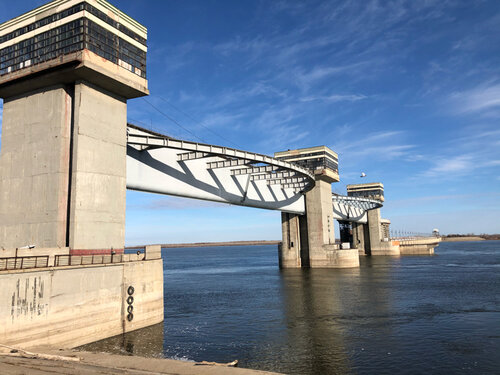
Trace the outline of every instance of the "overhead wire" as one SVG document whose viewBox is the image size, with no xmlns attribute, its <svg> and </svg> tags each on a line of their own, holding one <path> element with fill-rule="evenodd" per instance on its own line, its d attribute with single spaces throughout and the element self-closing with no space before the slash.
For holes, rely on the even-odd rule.
<svg viewBox="0 0 500 375">
<path fill-rule="evenodd" d="M 227 142 L 228 142 L 241 149 L 242 147 L 234 142 L 223 136 L 212 129 L 208 127 L 201 122 L 197 120 L 187 113 L 168 101 L 159 95 L 158 97 L 165 102 L 174 109 L 182 114 L 194 122 L 212 133 Z"/>
<path fill-rule="evenodd" d="M 159 113 L 179 127 L 191 135 L 199 140 L 204 143 L 209 143 L 182 125 L 176 120 L 162 111 L 160 109 L 144 98 L 142 98 L 142 99 Z"/>
</svg>

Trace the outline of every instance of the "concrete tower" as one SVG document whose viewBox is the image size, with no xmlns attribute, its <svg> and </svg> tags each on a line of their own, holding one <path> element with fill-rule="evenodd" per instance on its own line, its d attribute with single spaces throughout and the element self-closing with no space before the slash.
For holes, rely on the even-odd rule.
<svg viewBox="0 0 500 375">
<path fill-rule="evenodd" d="M 104 0 L 56 0 L 0 25 L 0 95 L 4 100 L 2 143 L 0 158 L 0 247 L 11 248 L 32 245 L 39 247 L 68 247 L 73 254 L 120 252 L 124 247 L 126 177 L 126 127 L 127 99 L 148 95 L 146 75 L 147 29 Z"/>
<path fill-rule="evenodd" d="M 296 163 L 314 172 L 316 182 L 314 188 L 305 193 L 306 215 L 298 215 L 286 213 L 282 213 L 282 231 L 283 239 L 279 256 L 281 268 L 298 268 L 302 267 L 321 268 L 332 268 L 355 267 L 360 266 L 357 251 L 351 250 L 340 250 L 335 242 L 334 222 L 331 183 L 339 181 L 338 168 L 338 155 L 326 146 L 312 147 L 275 153 L 276 158 Z"/>
<path fill-rule="evenodd" d="M 360 251 L 361 254 L 374 255 L 399 255 L 399 246 L 393 246 L 388 239 L 388 234 L 390 221 L 381 219 L 380 208 L 367 211 L 367 224 L 357 223 L 353 223 L 353 241 Z M 371 183 L 347 185 L 347 196 L 364 197 L 384 202 L 384 187 L 382 183 Z"/>
</svg>

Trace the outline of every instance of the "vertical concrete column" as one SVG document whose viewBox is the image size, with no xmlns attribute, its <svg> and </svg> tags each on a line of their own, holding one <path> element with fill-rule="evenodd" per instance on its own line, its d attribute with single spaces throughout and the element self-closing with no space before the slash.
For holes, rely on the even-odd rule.
<svg viewBox="0 0 500 375">
<path fill-rule="evenodd" d="M 380 213 L 380 209 L 375 209 L 367 211 L 367 215 L 368 221 L 367 223 L 369 235 L 368 250 L 370 255 L 400 255 L 399 245 L 393 245 L 391 241 L 383 241 L 382 232 L 381 218 Z"/>
<path fill-rule="evenodd" d="M 123 252 L 124 246 L 126 183 L 126 125 L 127 108 L 125 99 L 85 82 L 76 82 L 75 89 L 73 148 L 70 212 L 69 245 L 73 254 L 108 252 L 112 249 L 116 252 Z"/>
<path fill-rule="evenodd" d="M 314 188 L 306 193 L 306 212 L 308 224 L 308 228 L 310 252 L 310 257 L 314 257 L 314 253 L 324 245 L 331 245 L 335 244 L 335 240 L 331 183 L 320 179 L 318 179 Z"/>
<path fill-rule="evenodd" d="M 382 240 L 381 233 L 381 220 L 380 209 L 375 209 L 367 211 L 367 223 L 369 230 L 370 241 L 371 249 L 377 249 Z"/>
<path fill-rule="evenodd" d="M 364 227 L 365 225 L 361 223 L 357 223 L 353 222 L 352 224 L 353 228 L 353 248 L 357 248 L 360 255 L 365 255 L 366 253 L 364 231 Z"/>
<path fill-rule="evenodd" d="M 70 148 L 72 109 L 72 90 L 63 85 L 56 85 L 47 88 L 4 99 L 2 130 L 2 144 L 0 158 L 0 247 L 13 248 L 31 245 L 54 248 L 66 246 Z"/>
<path fill-rule="evenodd" d="M 318 177 L 314 188 L 306 193 L 306 207 L 308 238 L 309 252 L 309 264 L 311 268 L 334 268 L 355 267 L 359 267 L 359 259 L 357 250 L 340 250 L 335 241 L 332 196 L 331 187 L 331 182 L 322 179 Z"/>
<path fill-rule="evenodd" d="M 301 253 L 301 245 L 300 226 L 299 215 L 282 212 L 281 216 L 282 220 L 282 242 L 279 248 L 279 264 L 280 268 L 302 268 Z"/>
</svg>

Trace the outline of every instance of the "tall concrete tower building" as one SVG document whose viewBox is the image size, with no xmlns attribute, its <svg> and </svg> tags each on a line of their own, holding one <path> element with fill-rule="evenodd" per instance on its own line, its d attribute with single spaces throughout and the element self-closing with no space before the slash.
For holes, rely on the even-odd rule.
<svg viewBox="0 0 500 375">
<path fill-rule="evenodd" d="M 0 247 L 11 248 L 32 245 L 39 247 L 69 247 L 72 254 L 100 253 L 123 250 L 125 221 L 127 99 L 148 95 L 146 75 L 147 32 L 146 28 L 104 0 L 56 0 L 0 25 L 0 97 L 4 99 L 1 154 L 0 159 Z"/>
<path fill-rule="evenodd" d="M 295 163 L 312 171 L 315 177 L 315 186 L 309 191 L 305 193 L 305 201 L 306 215 L 300 215 L 282 212 L 282 233 L 283 239 L 279 255 L 280 267 L 285 268 L 311 267 L 316 268 L 332 268 L 355 267 L 359 266 L 359 261 L 357 250 L 340 250 L 335 243 L 334 223 L 331 184 L 339 181 L 338 166 L 338 155 L 332 150 L 325 146 L 314 147 L 274 153 L 277 159 Z"/>
</svg>

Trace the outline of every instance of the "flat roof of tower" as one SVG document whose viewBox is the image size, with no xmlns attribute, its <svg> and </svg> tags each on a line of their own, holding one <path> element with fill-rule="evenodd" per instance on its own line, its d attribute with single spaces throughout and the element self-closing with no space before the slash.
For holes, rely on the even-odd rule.
<svg viewBox="0 0 500 375">
<path fill-rule="evenodd" d="M 275 157 L 293 156 L 297 156 L 299 157 L 304 154 L 319 152 L 325 152 L 329 154 L 335 158 L 338 158 L 338 154 L 332 150 L 328 147 L 323 145 L 324 146 L 319 146 L 306 148 L 302 148 L 291 150 L 276 152 L 274 153 Z"/>
</svg>

